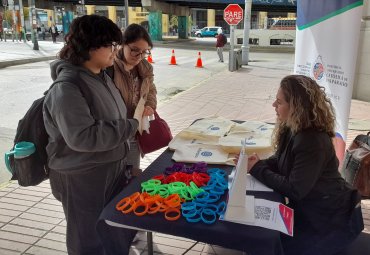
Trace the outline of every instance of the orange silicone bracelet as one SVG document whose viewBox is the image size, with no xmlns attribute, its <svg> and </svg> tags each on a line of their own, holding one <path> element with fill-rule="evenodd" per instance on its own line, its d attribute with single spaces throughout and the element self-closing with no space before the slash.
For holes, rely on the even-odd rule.
<svg viewBox="0 0 370 255">
<path fill-rule="evenodd" d="M 131 196 L 130 194 L 130 199 L 134 202 L 136 202 L 138 200 L 140 196 L 140 192 L 137 192 L 133 193 Z"/>
<path fill-rule="evenodd" d="M 134 208 L 134 211 L 135 215 L 140 216 L 141 216 L 145 215 L 148 211 L 148 204 L 141 201 L 136 202 L 133 206 Z M 137 209 L 141 207 L 144 207 L 144 210 L 142 212 L 138 212 Z"/>
<path fill-rule="evenodd" d="M 122 213 L 126 214 L 131 212 L 132 210 L 133 212 L 134 206 L 135 203 L 131 201 L 127 206 L 128 208 L 124 210 L 121 210 Z"/>
<path fill-rule="evenodd" d="M 126 197 L 124 198 L 118 202 L 116 206 L 116 210 L 121 211 L 124 209 L 130 204 L 131 200 L 129 197 Z"/>
<path fill-rule="evenodd" d="M 159 212 L 160 207 L 161 208 L 160 204 L 159 204 L 155 202 L 153 204 L 152 202 L 149 206 L 148 204 L 148 214 L 153 214 Z"/>
<path fill-rule="evenodd" d="M 174 221 L 180 218 L 181 214 L 179 209 L 177 208 L 168 208 L 165 212 L 165 218 L 170 221 Z M 174 212 L 178 214 L 174 216 L 172 217 L 168 215 L 171 213 Z"/>
</svg>

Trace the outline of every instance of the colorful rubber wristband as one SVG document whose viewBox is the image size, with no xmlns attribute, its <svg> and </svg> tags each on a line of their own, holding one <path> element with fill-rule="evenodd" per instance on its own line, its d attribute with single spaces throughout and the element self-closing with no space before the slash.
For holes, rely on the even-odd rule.
<svg viewBox="0 0 370 255">
<path fill-rule="evenodd" d="M 216 220 L 216 213 L 213 211 L 209 209 L 205 209 L 201 212 L 200 216 L 202 221 L 207 224 L 213 224 Z M 208 216 L 210 217 L 207 217 Z"/>
<path fill-rule="evenodd" d="M 126 207 L 130 205 L 131 200 L 130 197 L 126 197 L 124 198 L 118 202 L 116 206 L 116 210 L 121 211 L 126 208 Z"/>
<path fill-rule="evenodd" d="M 133 207 L 134 207 L 134 211 L 135 215 L 140 216 L 141 216 L 145 215 L 148 211 L 148 204 L 141 201 L 137 201 L 139 202 L 135 203 Z M 142 208 L 140 207 L 144 207 L 145 208 L 141 211 L 138 211 L 138 208 Z"/>
<path fill-rule="evenodd" d="M 165 218 L 170 221 L 174 221 L 180 218 L 181 214 L 179 209 L 177 208 L 168 208 L 165 212 Z M 171 216 L 169 215 L 175 212 L 176 214 L 175 216 Z"/>
<path fill-rule="evenodd" d="M 224 212 L 226 208 L 226 204 L 225 201 L 223 201 L 217 206 L 218 208 L 217 213 L 218 215 L 222 215 Z"/>
</svg>

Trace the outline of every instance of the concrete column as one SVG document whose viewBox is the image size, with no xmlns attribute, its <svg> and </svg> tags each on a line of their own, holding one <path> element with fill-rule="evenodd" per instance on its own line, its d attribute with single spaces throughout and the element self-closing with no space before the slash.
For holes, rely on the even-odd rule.
<svg viewBox="0 0 370 255">
<path fill-rule="evenodd" d="M 186 16 L 178 16 L 178 34 L 180 39 L 187 39 L 188 37 L 188 17 Z"/>
<path fill-rule="evenodd" d="M 161 11 L 158 11 L 154 12 L 150 12 L 149 15 L 148 19 L 149 23 L 149 33 L 151 37 L 152 40 L 157 41 L 162 41 L 162 13 Z"/>
<path fill-rule="evenodd" d="M 108 18 L 111 20 L 115 23 L 117 23 L 117 17 L 116 6 L 108 6 Z"/>
<path fill-rule="evenodd" d="M 132 7 L 128 7 L 128 14 L 129 18 L 128 22 L 129 20 L 128 24 L 137 23 L 139 22 L 136 19 L 136 8 L 135 11 Z"/>
<path fill-rule="evenodd" d="M 95 5 L 85 5 L 86 11 L 87 11 L 87 15 L 95 14 Z"/>
<path fill-rule="evenodd" d="M 208 9 L 207 12 L 207 26 L 215 26 L 215 15 L 216 11 L 213 9 Z"/>
<path fill-rule="evenodd" d="M 370 76 L 370 4 L 369 0 L 365 0 L 364 2 L 362 21 L 360 35 L 359 47 L 358 52 L 357 66 L 355 76 L 353 92 L 353 98 L 365 101 L 370 101 L 370 88 L 369 84 Z"/>
<path fill-rule="evenodd" d="M 55 22 L 53 18 L 54 16 L 54 11 L 52 10 L 47 10 L 46 9 L 48 18 L 47 23 L 47 30 L 51 25 L 51 23 Z"/>
<path fill-rule="evenodd" d="M 199 25 L 197 24 L 196 13 L 198 11 L 193 9 L 191 13 L 192 21 L 192 26 Z"/>
<path fill-rule="evenodd" d="M 259 12 L 258 17 L 258 28 L 261 29 L 265 29 L 267 28 L 267 24 L 265 24 L 265 21 L 267 17 L 267 12 Z"/>
<path fill-rule="evenodd" d="M 170 34 L 169 33 L 169 15 L 167 14 L 162 14 L 162 33 L 166 35 Z"/>
</svg>

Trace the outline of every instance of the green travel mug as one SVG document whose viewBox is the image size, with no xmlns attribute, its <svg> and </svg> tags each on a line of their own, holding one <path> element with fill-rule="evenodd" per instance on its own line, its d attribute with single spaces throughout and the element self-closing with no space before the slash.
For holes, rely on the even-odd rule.
<svg viewBox="0 0 370 255">
<path fill-rule="evenodd" d="M 13 169 L 11 169 L 9 157 L 10 159 L 10 156 L 14 156 L 15 159 L 18 159 L 27 157 L 33 154 L 36 150 L 35 145 L 31 142 L 26 142 L 22 141 L 22 142 L 17 143 L 12 151 L 8 152 L 5 153 L 5 163 L 7 168 L 10 173 L 13 173 Z"/>
</svg>

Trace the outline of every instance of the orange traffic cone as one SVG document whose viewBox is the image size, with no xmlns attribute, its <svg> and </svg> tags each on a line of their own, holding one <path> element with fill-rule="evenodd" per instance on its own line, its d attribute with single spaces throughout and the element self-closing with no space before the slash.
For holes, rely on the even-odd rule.
<svg viewBox="0 0 370 255">
<path fill-rule="evenodd" d="M 195 67 L 199 68 L 203 68 L 201 56 L 201 52 L 198 52 L 198 57 L 197 62 Z"/>
<path fill-rule="evenodd" d="M 176 61 L 175 54 L 174 50 L 172 50 L 171 60 L 170 61 L 170 65 L 177 65 Z"/>
<path fill-rule="evenodd" d="M 150 53 L 147 58 L 147 61 L 150 63 L 154 63 L 153 58 L 152 60 L 152 56 Z"/>
</svg>

